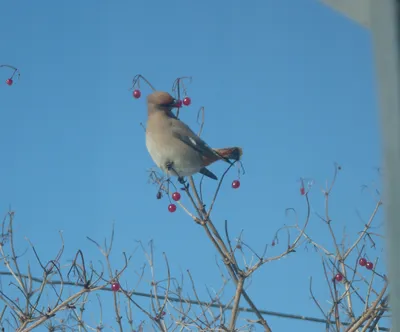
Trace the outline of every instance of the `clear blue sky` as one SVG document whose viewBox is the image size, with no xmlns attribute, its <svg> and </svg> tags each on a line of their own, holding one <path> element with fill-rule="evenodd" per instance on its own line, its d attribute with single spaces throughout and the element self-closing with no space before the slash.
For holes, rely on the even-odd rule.
<svg viewBox="0 0 400 332">
<path fill-rule="evenodd" d="M 87 259 L 99 259 L 96 249 L 87 241 L 86 235 L 101 241 L 109 234 L 114 220 L 116 229 L 114 256 L 115 269 L 122 264 L 120 252 L 134 250 L 137 240 L 154 240 L 157 264 L 162 264 L 162 252 L 166 251 L 174 276 L 189 268 L 199 286 L 199 294 L 206 300 L 205 285 L 217 289 L 220 285 L 219 272 L 214 262 L 216 253 L 201 229 L 180 210 L 173 214 L 167 212 L 168 200 L 155 200 L 156 188 L 148 183 L 148 170 L 153 164 L 146 150 L 144 132 L 139 122 L 146 122 L 145 95 L 151 91 L 143 86 L 141 99 L 134 101 L 129 90 L 134 74 L 143 74 L 157 89 L 170 91 L 174 79 L 180 76 L 193 76 L 193 82 L 187 88 L 194 104 L 182 110 L 182 118 L 196 130 L 196 112 L 201 105 L 206 109 L 206 121 L 203 137 L 213 147 L 237 145 L 243 148 L 246 173 L 241 179 L 242 185 L 239 190 L 230 189 L 230 182 L 236 178 L 235 170 L 229 173 L 215 211 L 214 221 L 222 231 L 224 219 L 229 220 L 232 238 L 244 229 L 244 238 L 260 251 L 266 243 L 270 243 L 276 230 L 291 221 L 285 217 L 285 208 L 294 207 L 304 219 L 306 202 L 299 194 L 299 178 L 303 176 L 316 180 L 311 196 L 314 211 L 323 213 L 323 197 L 320 190 L 333 173 L 333 161 L 343 166 L 332 200 L 332 213 L 339 236 L 345 230 L 353 237 L 363 224 L 356 214 L 357 209 L 365 221 L 373 207 L 373 200 L 360 190 L 361 185 L 380 181 L 375 167 L 381 166 L 380 135 L 369 32 L 314 0 L 291 0 L 246 2 L 235 0 L 230 2 L 216 1 L 86 1 L 76 2 L 4 2 L 0 11 L 1 63 L 11 64 L 21 69 L 21 80 L 11 87 L 3 84 L 10 71 L 0 68 L 0 211 L 6 213 L 10 205 L 16 212 L 15 229 L 21 248 L 25 248 L 24 236 L 35 243 L 44 260 L 53 258 L 59 246 L 58 231 L 63 229 L 66 246 L 64 262 L 72 258 L 77 249 L 82 249 Z M 309 297 L 308 284 L 312 275 L 322 303 L 328 299 L 319 254 L 301 249 L 297 254 L 265 266 L 255 274 L 249 292 L 261 309 L 322 317 Z M 321 331 L 322 325 L 272 318 L 268 318 L 275 331 Z M 313 214 L 309 231 L 324 244 L 329 239 L 321 221 Z M 138 250 L 133 259 L 133 267 L 123 281 L 135 285 L 134 271 L 144 263 L 144 257 Z M 221 164 L 210 167 L 218 175 L 222 175 L 225 165 Z M 104 304 L 111 303 L 112 295 L 108 293 L 102 295 Z M 283 238 L 281 243 L 270 254 L 281 252 L 285 242 Z M 370 252 L 371 258 L 381 255 L 380 250 Z M 103 318 L 110 323 L 115 323 L 111 314 Z M 211 190 L 216 184 L 210 180 L 206 183 Z M 149 291 L 149 285 L 140 290 Z"/>
</svg>

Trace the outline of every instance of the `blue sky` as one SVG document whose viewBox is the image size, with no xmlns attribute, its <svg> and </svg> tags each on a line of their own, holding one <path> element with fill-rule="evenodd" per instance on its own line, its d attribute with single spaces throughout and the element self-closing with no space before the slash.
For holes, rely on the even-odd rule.
<svg viewBox="0 0 400 332">
<path fill-rule="evenodd" d="M 0 211 L 7 212 L 10 205 L 16 213 L 15 231 L 21 248 L 26 248 L 25 236 L 35 243 L 44 260 L 52 258 L 59 246 L 58 230 L 62 230 L 66 244 L 65 261 L 72 258 L 77 249 L 82 249 L 88 259 L 98 260 L 99 255 L 86 236 L 102 241 L 115 223 L 114 264 L 121 267 L 121 251 L 133 252 L 137 245 L 134 240 L 154 241 L 157 264 L 162 264 L 162 252 L 166 252 L 175 275 L 190 269 L 200 288 L 200 295 L 206 299 L 205 286 L 218 288 L 221 282 L 215 263 L 216 252 L 203 233 L 180 209 L 172 214 L 167 211 L 168 200 L 155 200 L 157 189 L 148 183 L 148 169 L 154 166 L 146 150 L 144 132 L 139 123 L 146 121 L 145 97 L 151 90 L 142 85 L 142 99 L 134 100 L 129 89 L 134 75 L 143 74 L 157 89 L 170 91 L 173 81 L 179 76 L 193 76 L 193 81 L 187 88 L 193 105 L 182 109 L 181 118 L 195 128 L 198 107 L 205 106 L 206 120 L 203 137 L 210 145 L 217 147 L 237 145 L 243 147 L 245 172 L 238 190 L 231 189 L 230 184 L 238 174 L 233 170 L 228 175 L 214 213 L 214 222 L 222 231 L 224 220 L 228 220 L 233 238 L 243 229 L 245 239 L 261 252 L 265 243 L 270 243 L 277 229 L 293 221 L 285 217 L 285 209 L 292 206 L 304 218 L 306 210 L 304 198 L 299 195 L 299 177 L 307 177 L 315 180 L 311 195 L 313 212 L 323 213 L 323 196 L 320 190 L 333 173 L 333 163 L 338 162 L 343 167 L 334 190 L 331 209 L 337 232 L 341 236 L 344 226 L 349 236 L 355 236 L 373 209 L 374 200 L 360 189 L 362 184 L 381 183 L 376 168 L 381 166 L 380 136 L 370 35 L 367 31 L 314 0 L 241 2 L 187 1 L 130 1 L 110 2 L 89 0 L 75 3 L 46 1 L 38 2 L 5 2 L 0 13 L 1 63 L 14 65 L 21 70 L 21 80 L 11 87 L 0 83 L 0 149 L 2 157 L 0 177 Z M 260 309 L 320 317 L 318 310 L 310 299 L 308 285 L 311 276 L 324 304 L 328 298 L 319 255 L 310 251 L 299 250 L 297 254 L 264 266 L 255 274 L 249 291 Z M 269 317 L 270 325 L 280 331 L 321 331 L 321 325 Z M 324 224 L 313 213 L 309 231 L 324 244 L 329 240 Z M 145 259 L 138 250 L 133 257 L 134 266 L 123 282 L 129 282 Z M 219 163 L 209 168 L 220 176 L 226 165 Z M 0 80 L 5 81 L 10 71 L 0 68 Z M 111 294 L 103 294 L 103 303 L 112 302 Z M 380 250 L 370 251 L 371 259 L 382 255 Z M 271 254 L 277 253 L 284 248 L 283 243 L 272 249 Z M 207 181 L 207 187 L 211 193 L 217 183 Z M 104 320 L 115 323 L 111 315 Z M 356 211 L 365 219 L 360 221 Z M 145 284 L 141 291 L 149 291 Z M 377 225 L 382 221 L 378 214 Z"/>
</svg>

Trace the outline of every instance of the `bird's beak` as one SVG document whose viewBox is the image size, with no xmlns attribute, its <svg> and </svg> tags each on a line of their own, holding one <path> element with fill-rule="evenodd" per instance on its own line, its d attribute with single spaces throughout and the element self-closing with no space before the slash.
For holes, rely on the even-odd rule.
<svg viewBox="0 0 400 332">
<path fill-rule="evenodd" d="M 173 99 L 173 100 L 171 103 L 165 104 L 160 105 L 167 108 L 174 108 L 178 107 L 178 104 L 176 99 Z"/>
</svg>

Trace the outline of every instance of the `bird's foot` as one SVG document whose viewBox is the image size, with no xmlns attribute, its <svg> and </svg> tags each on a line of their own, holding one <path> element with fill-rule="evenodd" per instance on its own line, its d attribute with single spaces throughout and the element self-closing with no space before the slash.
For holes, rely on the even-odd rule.
<svg viewBox="0 0 400 332">
<path fill-rule="evenodd" d="M 169 162 L 169 161 L 165 163 L 165 168 L 169 171 L 171 171 L 173 168 L 173 162 Z"/>
<path fill-rule="evenodd" d="M 178 180 L 180 184 L 185 185 L 186 185 L 186 179 L 185 181 L 184 177 L 180 176 L 178 172 L 174 169 L 173 164 L 173 162 L 167 162 L 165 165 L 165 166 L 168 171 L 168 172 L 172 173 L 179 178 L 178 179 Z"/>
</svg>

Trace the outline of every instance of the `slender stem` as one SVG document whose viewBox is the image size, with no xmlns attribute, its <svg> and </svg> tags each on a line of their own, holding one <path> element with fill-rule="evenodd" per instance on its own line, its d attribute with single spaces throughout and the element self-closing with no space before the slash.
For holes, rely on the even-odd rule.
<svg viewBox="0 0 400 332">
<path fill-rule="evenodd" d="M 243 290 L 244 282 L 244 278 L 240 277 L 242 278 L 239 278 L 236 290 L 233 307 L 232 309 L 230 325 L 229 326 L 229 330 L 233 331 L 235 327 L 237 318 L 238 316 L 238 311 L 241 295 Z"/>
</svg>

